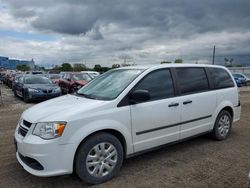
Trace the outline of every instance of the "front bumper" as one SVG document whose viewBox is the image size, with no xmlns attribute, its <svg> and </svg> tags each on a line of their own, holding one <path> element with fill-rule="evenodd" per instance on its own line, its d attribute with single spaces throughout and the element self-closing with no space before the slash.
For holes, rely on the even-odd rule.
<svg viewBox="0 0 250 188">
<path fill-rule="evenodd" d="M 49 140 L 45 140 L 31 134 L 32 126 L 29 131 L 24 138 L 16 129 L 15 135 L 16 149 L 17 147 L 16 155 L 18 162 L 22 165 L 25 170 L 34 175 L 44 177 L 68 174 L 72 173 L 73 169 L 73 165 L 75 150 L 74 144 L 63 144 L 59 142 L 60 138 Z M 34 161 L 38 163 L 34 165 Z M 38 168 L 40 164 L 40 168 Z"/>
</svg>

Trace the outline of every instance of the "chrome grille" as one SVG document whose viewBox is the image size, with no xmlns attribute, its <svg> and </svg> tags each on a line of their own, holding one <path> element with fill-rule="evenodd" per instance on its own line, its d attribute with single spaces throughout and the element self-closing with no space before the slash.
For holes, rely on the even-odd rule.
<svg viewBox="0 0 250 188">
<path fill-rule="evenodd" d="M 24 137 L 25 137 L 28 131 L 29 130 L 25 128 L 20 125 L 18 131 L 18 133 L 22 135 Z"/>
<path fill-rule="evenodd" d="M 43 90 L 43 93 L 52 93 L 52 90 L 50 89 L 48 90 Z"/>
<path fill-rule="evenodd" d="M 24 137 L 25 137 L 30 127 L 31 127 L 32 123 L 29 122 L 25 120 L 22 120 L 19 125 L 18 132 L 20 134 Z"/>
<path fill-rule="evenodd" d="M 24 125 L 29 128 L 31 128 L 29 127 L 33 124 L 25 120 L 23 120 L 23 125 Z"/>
</svg>

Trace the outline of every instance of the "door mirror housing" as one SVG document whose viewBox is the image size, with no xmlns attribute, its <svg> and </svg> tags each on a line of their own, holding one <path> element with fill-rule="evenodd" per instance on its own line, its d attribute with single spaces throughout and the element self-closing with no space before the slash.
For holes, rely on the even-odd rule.
<svg viewBox="0 0 250 188">
<path fill-rule="evenodd" d="M 150 100 L 150 98 L 151 98 L 148 90 L 137 90 L 133 91 L 130 95 L 130 100 L 132 104 L 134 104 L 144 102 Z"/>
</svg>

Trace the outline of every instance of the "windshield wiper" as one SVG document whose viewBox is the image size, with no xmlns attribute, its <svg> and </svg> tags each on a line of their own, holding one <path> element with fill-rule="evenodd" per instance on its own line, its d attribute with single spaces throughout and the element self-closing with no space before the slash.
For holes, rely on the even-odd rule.
<svg viewBox="0 0 250 188">
<path fill-rule="evenodd" d="M 76 92 L 76 95 L 85 97 L 86 98 L 92 99 L 96 99 L 98 98 L 91 96 L 93 95 L 89 95 L 82 93 L 80 93 Z"/>
</svg>

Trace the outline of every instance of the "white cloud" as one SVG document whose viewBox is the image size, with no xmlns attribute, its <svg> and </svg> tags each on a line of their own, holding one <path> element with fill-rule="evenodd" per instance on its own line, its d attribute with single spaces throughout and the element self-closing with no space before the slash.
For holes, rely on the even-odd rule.
<svg viewBox="0 0 250 188">
<path fill-rule="evenodd" d="M 163 0 L 147 1 L 134 1 L 128 0 L 118 3 L 113 0 L 101 1 L 93 0 L 81 1 L 77 0 L 67 1 L 52 1 L 46 0 L 42 1 L 24 0 L 2 0 L 5 4 L 0 12 L 0 30 L 7 30 L 55 36 L 54 40 L 38 41 L 33 38 L 19 39 L 13 37 L 0 37 L 0 55 L 24 59 L 29 59 L 34 58 L 38 64 L 58 64 L 64 62 L 87 62 L 87 65 L 92 67 L 95 63 L 109 66 L 115 63 L 123 63 L 124 56 L 129 57 L 129 61 L 139 64 L 148 63 L 158 63 L 164 60 L 173 61 L 177 58 L 182 58 L 186 62 L 200 62 L 207 63 L 211 62 L 213 45 L 217 45 L 217 56 L 225 56 L 239 54 L 249 54 L 250 50 L 249 44 L 250 40 L 249 24 L 247 24 L 250 20 L 249 12 L 250 4 L 243 0 L 236 1 L 232 0 L 210 1 L 200 1 L 196 0 L 184 1 Z"/>
</svg>

